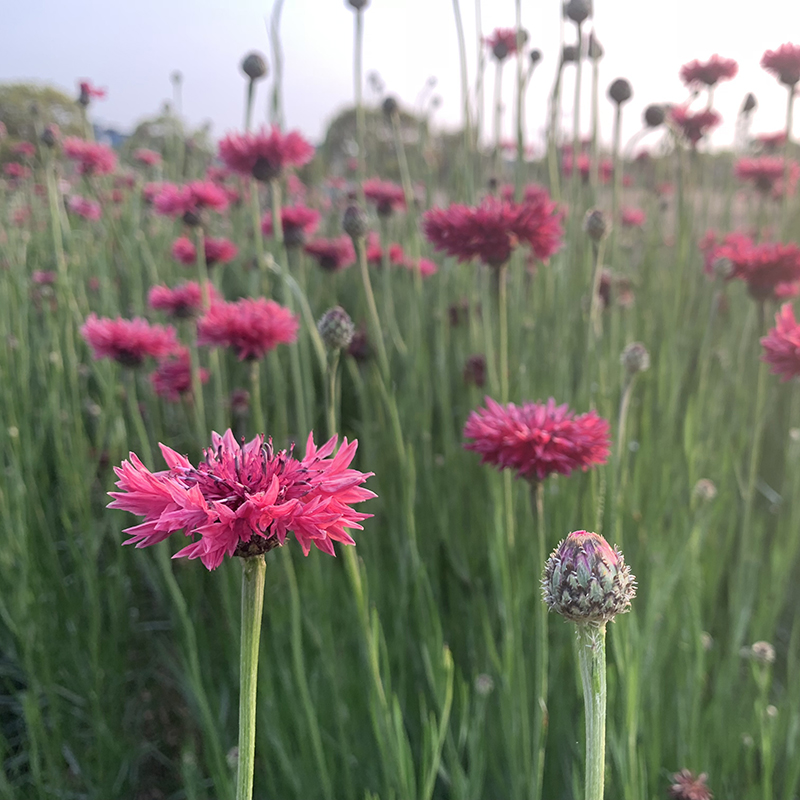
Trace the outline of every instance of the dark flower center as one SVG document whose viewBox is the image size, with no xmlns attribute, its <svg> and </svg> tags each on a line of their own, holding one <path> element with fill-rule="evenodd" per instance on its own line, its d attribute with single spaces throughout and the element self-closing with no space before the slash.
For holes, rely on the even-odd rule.
<svg viewBox="0 0 800 800">
<path fill-rule="evenodd" d="M 251 174 L 257 180 L 263 182 L 267 182 L 277 177 L 280 173 L 280 167 L 276 165 L 271 161 L 263 156 L 259 156 L 254 165 Z"/>
</svg>

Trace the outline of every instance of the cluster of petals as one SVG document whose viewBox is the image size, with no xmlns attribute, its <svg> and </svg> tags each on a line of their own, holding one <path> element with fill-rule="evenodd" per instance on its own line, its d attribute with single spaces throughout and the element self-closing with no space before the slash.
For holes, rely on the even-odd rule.
<svg viewBox="0 0 800 800">
<path fill-rule="evenodd" d="M 162 358 L 174 350 L 177 345 L 175 329 L 170 326 L 152 325 L 142 318 L 124 319 L 98 318 L 93 312 L 87 319 L 81 329 L 81 334 L 92 350 L 94 359 L 110 358 L 128 367 L 138 366 L 147 357 Z"/>
<path fill-rule="evenodd" d="M 484 37 L 484 42 L 499 60 L 503 60 L 506 56 L 516 53 L 517 49 L 517 33 L 516 29 L 510 28 L 496 28 L 489 37 Z"/>
<path fill-rule="evenodd" d="M 646 220 L 646 213 L 641 209 L 633 207 L 623 207 L 621 211 L 621 224 L 625 227 L 642 227 Z"/>
<path fill-rule="evenodd" d="M 66 137 L 63 142 L 63 152 L 71 160 L 76 162 L 78 173 L 85 175 L 103 175 L 112 173 L 116 167 L 117 159 L 115 153 L 107 146 L 75 137 Z"/>
<path fill-rule="evenodd" d="M 256 133 L 230 134 L 221 141 L 219 147 L 219 156 L 223 163 L 232 171 L 240 174 L 254 177 L 258 180 L 268 180 L 278 177 L 286 167 L 303 165 L 309 162 L 314 154 L 314 147 L 297 131 L 282 133 L 277 124 Z"/>
<path fill-rule="evenodd" d="M 35 145 L 27 141 L 22 141 L 15 144 L 12 149 L 12 153 L 26 158 L 32 158 L 35 154 L 36 150 Z"/>
<path fill-rule="evenodd" d="M 432 209 L 423 216 L 423 231 L 435 249 L 464 262 L 477 258 L 487 265 L 499 267 L 507 263 L 517 244 L 527 244 L 538 259 L 546 260 L 561 246 L 563 233 L 562 213 L 546 194 L 541 194 L 523 203 L 517 204 L 488 197 L 476 208 L 455 204 L 446 209 Z"/>
<path fill-rule="evenodd" d="M 318 238 L 307 243 L 304 247 L 305 252 L 315 258 L 321 269 L 330 272 L 339 271 L 355 263 L 356 255 L 352 241 L 349 236 L 343 235 L 335 238 Z"/>
<path fill-rule="evenodd" d="M 194 181 L 183 186 L 178 186 L 168 183 L 163 184 L 159 192 L 155 196 L 153 201 L 156 211 L 164 215 L 174 217 L 199 214 L 204 208 L 211 208 L 218 211 L 224 210 L 228 204 L 227 196 L 224 190 L 212 182 L 206 181 Z"/>
<path fill-rule="evenodd" d="M 785 303 L 775 317 L 776 324 L 761 341 L 764 352 L 761 359 L 770 364 L 772 373 L 777 375 L 781 375 L 784 382 L 796 377 L 800 376 L 800 324 L 796 321 L 793 309 L 790 303 Z"/>
<path fill-rule="evenodd" d="M 162 163 L 162 156 L 158 152 L 145 148 L 139 148 L 134 152 L 133 157 L 135 161 L 145 166 L 152 167 L 156 166 Z"/>
<path fill-rule="evenodd" d="M 151 384 L 155 393 L 170 402 L 179 402 L 183 396 L 189 394 L 192 389 L 192 379 L 190 354 L 188 348 L 180 346 L 160 360 L 156 369 L 150 376 Z M 201 383 L 206 383 L 209 378 L 208 370 L 200 369 L 199 376 Z"/>
<path fill-rule="evenodd" d="M 772 192 L 779 188 L 782 190 L 784 174 L 784 159 L 776 156 L 763 156 L 756 158 L 743 158 L 738 160 L 734 169 L 736 177 L 744 181 L 751 181 L 759 191 L 766 193 Z M 790 160 L 788 166 L 788 185 L 789 195 L 793 194 L 800 172 L 800 166 L 795 160 Z"/>
<path fill-rule="evenodd" d="M 320 218 L 319 212 L 304 205 L 285 206 L 281 210 L 281 223 L 285 242 L 292 245 L 303 243 L 306 237 L 312 235 L 316 231 Z M 266 236 L 273 236 L 273 222 L 271 213 L 267 211 L 262 220 L 261 227 L 262 233 Z"/>
<path fill-rule="evenodd" d="M 90 98 L 102 99 L 106 97 L 108 91 L 104 88 L 100 88 L 93 85 L 87 80 L 79 81 L 79 90 L 81 95 Z"/>
<path fill-rule="evenodd" d="M 778 78 L 780 82 L 790 87 L 794 87 L 800 80 L 800 46 L 789 43 L 785 43 L 776 50 L 767 50 L 761 58 L 760 66 Z"/>
<path fill-rule="evenodd" d="M 366 244 L 366 257 L 369 264 L 373 266 L 382 266 L 384 255 L 386 255 L 390 264 L 397 265 L 402 264 L 405 259 L 405 254 L 401 246 L 396 243 L 389 245 L 388 249 L 385 254 L 381 245 L 379 236 L 374 232 L 370 232 L 367 237 Z"/>
<path fill-rule="evenodd" d="M 151 309 L 164 312 L 175 318 L 185 319 L 197 316 L 203 309 L 203 293 L 199 283 L 192 281 L 180 283 L 173 289 L 159 284 L 150 288 L 148 295 L 148 304 Z M 217 299 L 216 291 L 210 284 L 208 290 L 209 296 L 212 301 Z"/>
<path fill-rule="evenodd" d="M 680 70 L 680 78 L 686 86 L 704 85 L 712 88 L 719 80 L 730 80 L 738 74 L 738 63 L 733 59 L 724 58 L 715 53 L 707 62 L 695 60 L 683 65 Z"/>
<path fill-rule="evenodd" d="M 102 211 L 101 206 L 97 203 L 81 196 L 77 195 L 72 195 L 68 201 L 68 206 L 69 210 L 87 220 L 96 221 L 102 216 Z"/>
<path fill-rule="evenodd" d="M 31 177 L 32 173 L 30 168 L 17 162 L 8 162 L 3 165 L 4 172 L 7 177 L 17 180 L 23 180 Z"/>
<path fill-rule="evenodd" d="M 239 360 L 257 360 L 280 344 L 290 344 L 296 340 L 299 326 L 298 318 L 287 309 L 270 299 L 260 298 L 244 298 L 235 302 L 214 302 L 198 323 L 198 345 L 231 347 Z"/>
<path fill-rule="evenodd" d="M 376 210 L 379 216 L 390 216 L 394 211 L 406 208 L 405 194 L 402 187 L 390 181 L 384 181 L 378 178 L 371 178 L 363 182 L 362 186 L 365 197 L 376 206 Z"/>
<path fill-rule="evenodd" d="M 204 246 L 206 266 L 211 267 L 217 264 L 226 264 L 233 260 L 238 254 L 238 248 L 230 240 L 223 238 L 204 237 Z M 188 237 L 180 237 L 174 241 L 171 250 L 172 257 L 181 264 L 188 266 L 196 264 L 197 256 L 197 250 L 193 242 Z"/>
<path fill-rule="evenodd" d="M 695 147 L 705 135 L 720 124 L 722 120 L 720 115 L 712 109 L 706 109 L 696 112 L 691 112 L 686 106 L 673 106 L 668 113 L 671 121 L 680 131 L 684 137 Z"/>
<path fill-rule="evenodd" d="M 758 134 L 755 136 L 755 140 L 762 149 L 771 152 L 773 152 L 784 145 L 786 140 L 785 130 L 772 133 Z"/>
<path fill-rule="evenodd" d="M 249 442 L 237 442 L 230 429 L 223 436 L 212 432 L 212 446 L 204 451 L 204 458 L 196 468 L 187 458 L 161 443 L 160 448 L 169 469 L 152 473 L 133 452 L 116 470 L 118 491 L 109 493 L 113 500 L 108 506 L 143 516 L 145 521 L 124 531 L 131 536 L 126 542 L 139 548 L 156 544 L 178 531 L 196 538 L 173 557 L 199 558 L 208 570 L 218 568 L 226 556 L 258 554 L 285 543 L 287 534 L 291 532 L 307 556 L 312 545 L 329 555 L 335 555 L 333 542 L 355 544 L 347 529 L 362 529 L 360 522 L 372 515 L 355 511 L 351 506 L 376 496 L 362 485 L 372 474 L 349 468 L 357 449 L 357 441 L 346 441 L 335 455 L 337 436 L 318 449 L 310 433 L 304 458 L 295 458 L 292 451 L 276 451 L 260 434 Z"/>
<path fill-rule="evenodd" d="M 609 159 L 600 159 L 598 166 L 598 174 L 600 181 L 604 184 L 609 184 L 613 176 L 613 162 Z M 591 160 L 589 154 L 581 153 L 577 159 L 577 169 L 584 181 L 589 181 L 591 170 Z M 572 156 L 571 152 L 565 152 L 562 161 L 562 171 L 567 176 L 571 176 L 576 165 L 576 163 Z"/>
<path fill-rule="evenodd" d="M 486 406 L 470 414 L 463 432 L 464 438 L 469 440 L 464 447 L 481 455 L 481 463 L 493 465 L 499 469 L 514 469 L 517 475 L 530 481 L 541 481 L 554 473 L 568 475 L 577 469 L 587 470 L 591 466 L 606 463 L 610 452 L 609 423 L 594 411 L 575 416 L 566 404 L 557 405 L 551 397 L 546 404 L 528 403 L 521 406 L 509 403 L 504 406 L 487 397 Z"/>
</svg>

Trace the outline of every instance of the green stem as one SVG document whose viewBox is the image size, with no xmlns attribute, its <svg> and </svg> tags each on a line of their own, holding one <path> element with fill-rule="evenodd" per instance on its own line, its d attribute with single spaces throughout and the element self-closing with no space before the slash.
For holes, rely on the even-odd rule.
<svg viewBox="0 0 800 800">
<path fill-rule="evenodd" d="M 353 241 L 356 251 L 369 312 L 369 317 L 372 329 L 371 333 L 378 351 L 380 366 L 384 381 L 389 379 L 389 364 L 384 342 L 380 320 L 369 274 L 366 252 L 365 238 L 361 237 Z"/>
<path fill-rule="evenodd" d="M 577 625 L 578 658 L 584 696 L 586 724 L 585 800 L 602 800 L 604 787 L 606 700 L 606 658 L 605 654 L 606 622 L 600 623 L 582 623 Z"/>
<path fill-rule="evenodd" d="M 535 797 L 541 798 L 543 781 L 546 739 L 549 721 L 547 708 L 549 659 L 548 642 L 548 613 L 545 604 L 541 602 L 536 605 L 537 653 L 536 687 L 535 691 L 536 705 L 534 712 L 536 721 L 535 728 L 536 775 L 537 781 Z M 545 563 L 547 557 L 545 517 L 544 512 L 544 482 L 538 481 L 531 485 L 531 503 L 536 521 L 537 563 Z"/>
<path fill-rule="evenodd" d="M 786 125 L 783 157 L 784 161 L 783 168 L 783 191 L 781 215 L 781 233 L 785 236 L 787 231 L 789 190 L 789 161 L 790 143 L 793 124 L 793 103 L 794 99 L 795 85 L 793 85 L 788 88 L 788 93 L 786 115 Z"/>
<path fill-rule="evenodd" d="M 253 785 L 255 750 L 256 704 L 258 667 L 258 660 L 265 581 L 266 564 L 264 555 L 243 559 L 243 570 L 241 616 L 240 682 L 238 762 L 236 789 L 236 800 L 251 800 L 253 795 Z"/>
<path fill-rule="evenodd" d="M 258 195 L 259 189 L 259 185 L 257 181 L 253 179 L 250 186 L 251 216 L 257 263 L 262 285 L 261 290 L 264 296 L 268 296 L 268 279 L 267 275 L 268 269 L 264 249 L 264 245 L 262 237 L 259 200 Z M 273 219 L 273 231 L 275 228 L 275 222 Z"/>
<path fill-rule="evenodd" d="M 583 49 L 582 28 L 579 23 L 577 26 L 577 48 L 576 77 L 574 97 L 573 116 L 573 150 L 572 155 L 573 163 L 572 180 L 573 202 L 577 202 L 577 186 L 579 185 L 580 175 L 578 168 L 578 160 L 580 153 L 580 98 L 582 75 L 582 55 Z"/>
<path fill-rule="evenodd" d="M 508 403 L 509 395 L 508 330 L 508 312 L 507 281 L 508 265 L 504 264 L 498 270 L 498 295 L 499 317 L 500 361 L 499 367 L 500 371 L 500 377 L 501 403 Z"/>
<path fill-rule="evenodd" d="M 504 64 L 504 60 L 497 60 L 495 74 L 494 100 L 493 117 L 494 150 L 493 159 L 493 167 L 494 177 L 499 179 L 499 175 L 501 159 L 501 128 L 502 106 L 502 72 Z"/>
<path fill-rule="evenodd" d="M 279 178 L 274 178 L 270 180 L 270 195 L 272 220 L 273 238 L 277 245 L 283 245 L 284 240 L 283 233 L 281 211 L 282 204 L 281 199 L 281 190 Z"/>
<path fill-rule="evenodd" d="M 522 188 L 524 181 L 524 134 L 523 130 L 524 124 L 524 97 L 523 92 L 525 81 L 523 74 L 523 37 L 521 23 L 521 0 L 515 0 L 515 11 L 517 42 L 517 72 L 516 95 L 516 131 L 517 161 L 515 175 L 515 202 L 520 202 L 522 198 Z"/>
<path fill-rule="evenodd" d="M 474 193 L 474 179 L 472 169 L 472 130 L 470 109 L 465 38 L 458 0 L 453 0 L 454 11 L 459 49 L 459 60 L 462 98 L 464 137 L 464 154 L 463 159 L 465 190 L 467 202 L 472 202 Z"/>
<path fill-rule="evenodd" d="M 249 78 L 247 86 L 245 120 L 244 124 L 246 133 L 250 131 L 251 125 L 255 86 L 255 81 Z"/>
<path fill-rule="evenodd" d="M 354 58 L 354 93 L 356 108 L 356 119 L 358 155 L 358 170 L 357 174 L 359 190 L 359 198 L 362 205 L 364 204 L 363 189 L 363 183 L 366 173 L 365 134 L 365 120 L 362 96 L 362 64 L 363 42 L 363 10 L 360 8 L 356 10 L 355 27 Z"/>
<path fill-rule="evenodd" d="M 338 393 L 337 389 L 338 369 L 341 350 L 337 349 L 330 353 L 328 365 L 326 405 L 326 414 L 328 429 L 328 438 L 333 437 L 337 433 L 338 403 Z"/>
<path fill-rule="evenodd" d="M 253 419 L 256 433 L 266 433 L 262 403 L 260 379 L 260 362 L 257 360 L 252 360 L 250 367 L 251 389 L 252 396 L 251 399 L 251 407 L 253 410 Z"/>
</svg>

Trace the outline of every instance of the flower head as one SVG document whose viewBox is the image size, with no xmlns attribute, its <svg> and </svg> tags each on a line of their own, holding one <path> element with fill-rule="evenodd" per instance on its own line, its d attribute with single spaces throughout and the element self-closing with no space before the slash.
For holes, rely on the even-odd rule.
<svg viewBox="0 0 800 800">
<path fill-rule="evenodd" d="M 203 305 L 203 295 L 200 285 L 196 282 L 184 282 L 172 289 L 166 286 L 158 285 L 151 288 L 148 294 L 148 304 L 151 309 L 163 311 L 173 317 L 180 319 L 185 319 L 194 317 L 201 313 Z M 216 290 L 210 285 L 208 289 L 212 300 L 216 299 Z"/>
<path fill-rule="evenodd" d="M 686 86 L 704 85 L 710 87 L 714 86 L 717 82 L 734 78 L 738 72 L 738 65 L 735 60 L 722 57 L 715 53 L 706 63 L 698 60 L 694 60 L 682 66 L 680 70 L 680 78 Z"/>
<path fill-rule="evenodd" d="M 107 146 L 75 137 L 66 137 L 63 143 L 63 149 L 66 156 L 71 160 L 77 162 L 78 173 L 85 175 L 101 175 L 110 174 L 115 169 L 117 161 L 115 153 Z"/>
<path fill-rule="evenodd" d="M 405 195 L 402 187 L 390 181 L 384 181 L 377 178 L 372 178 L 363 182 L 363 189 L 366 199 L 375 204 L 378 215 L 386 217 L 391 215 L 395 210 L 404 209 L 406 205 Z"/>
<path fill-rule="evenodd" d="M 102 210 L 99 204 L 86 198 L 76 195 L 72 195 L 68 201 L 68 206 L 69 210 L 85 219 L 96 221 L 102 216 Z"/>
<path fill-rule="evenodd" d="M 78 101 L 83 107 L 88 106 L 92 98 L 101 99 L 106 98 L 107 90 L 103 88 L 96 87 L 87 80 L 79 81 L 79 96 Z"/>
<path fill-rule="evenodd" d="M 624 227 L 642 227 L 646 220 L 646 215 L 644 211 L 640 209 L 632 207 L 623 207 L 621 211 L 621 222 Z"/>
<path fill-rule="evenodd" d="M 180 402 L 182 396 L 190 394 L 192 390 L 191 362 L 188 347 L 179 347 L 159 361 L 157 369 L 151 374 L 150 378 L 153 389 L 157 395 L 173 403 Z M 209 376 L 208 371 L 200 368 L 199 375 L 201 383 L 207 383 Z"/>
<path fill-rule="evenodd" d="M 713 796 L 710 790 L 706 784 L 707 776 L 705 772 L 696 777 L 692 772 L 687 769 L 682 769 L 681 771 L 672 775 L 671 778 L 672 783 L 669 789 L 670 796 L 676 800 L 712 800 Z"/>
<path fill-rule="evenodd" d="M 346 235 L 331 239 L 319 238 L 308 242 L 304 248 L 305 252 L 314 257 L 321 268 L 329 273 L 339 271 L 353 264 L 357 258 L 351 238 Z"/>
<path fill-rule="evenodd" d="M 279 344 L 290 344 L 296 340 L 299 323 L 297 317 L 274 301 L 263 298 L 244 298 L 236 302 L 217 302 L 212 304 L 207 312 L 198 322 L 198 344 L 203 345 L 232 347 L 239 360 L 253 360 L 260 359 Z"/>
<path fill-rule="evenodd" d="M 184 222 L 189 225 L 199 224 L 202 211 L 208 207 L 218 211 L 224 210 L 228 204 L 227 194 L 222 188 L 209 181 L 194 181 L 182 187 L 167 183 L 163 184 L 153 200 L 156 211 L 161 214 L 174 217 L 181 216 Z"/>
<path fill-rule="evenodd" d="M 490 49 L 497 60 L 502 61 L 509 55 L 516 53 L 517 49 L 517 31 L 512 28 L 496 28 L 490 36 L 484 38 L 484 42 Z"/>
<path fill-rule="evenodd" d="M 320 217 L 320 212 L 302 205 L 282 207 L 280 214 L 285 246 L 301 246 L 305 241 L 307 236 L 311 235 L 316 231 Z M 273 222 L 271 213 L 267 212 L 262 219 L 261 230 L 265 236 L 273 236 Z"/>
<path fill-rule="evenodd" d="M 673 106 L 669 112 L 669 119 L 690 143 L 695 147 L 706 134 L 721 123 L 721 117 L 716 111 L 709 109 L 693 113 L 683 106 Z"/>
<path fill-rule="evenodd" d="M 800 46 L 789 43 L 785 43 L 776 50 L 767 50 L 762 57 L 760 64 L 764 69 L 777 77 L 780 82 L 790 87 L 794 87 L 800 80 Z"/>
<path fill-rule="evenodd" d="M 152 167 L 159 165 L 162 161 L 162 156 L 158 152 L 145 148 L 139 148 L 134 152 L 133 157 L 135 161 L 145 166 Z"/>
<path fill-rule="evenodd" d="M 124 531 L 131 536 L 125 543 L 139 548 L 159 543 L 178 531 L 197 538 L 174 557 L 199 558 L 208 569 L 216 569 L 226 556 L 256 556 L 284 543 L 291 531 L 307 556 L 312 544 L 325 553 L 335 555 L 333 543 L 355 544 L 347 529 L 361 529 L 360 522 L 372 515 L 354 511 L 350 506 L 376 496 L 361 485 L 374 473 L 363 473 L 349 467 L 357 448 L 357 441 L 344 441 L 334 457 L 337 436 L 318 449 L 310 433 L 304 459 L 295 459 L 292 450 L 276 452 L 261 434 L 250 441 L 238 443 L 229 429 L 223 436 L 212 432 L 212 444 L 197 467 L 163 443 L 159 446 L 169 469 L 151 473 L 134 453 L 116 469 L 118 491 L 109 493 L 113 500 L 108 506 L 144 516 L 144 522 Z"/>
<path fill-rule="evenodd" d="M 234 172 L 253 177 L 261 181 L 268 181 L 281 175 L 285 168 L 291 166 L 301 166 L 309 162 L 314 154 L 314 149 L 298 131 L 283 134 L 277 125 L 273 125 L 269 130 L 263 128 L 259 133 L 230 134 L 223 139 L 219 147 L 219 156 L 226 166 Z"/>
<path fill-rule="evenodd" d="M 140 365 L 146 357 L 161 358 L 174 350 L 177 345 L 175 329 L 170 326 L 151 325 L 141 317 L 132 320 L 101 318 L 92 313 L 81 328 L 81 334 L 92 349 L 94 359 L 110 358 L 125 366 L 132 367 Z"/>
<path fill-rule="evenodd" d="M 489 196 L 477 207 L 458 205 L 430 210 L 423 216 L 423 231 L 436 249 L 465 262 L 477 257 L 488 266 L 500 267 L 507 263 L 515 247 L 521 243 L 527 244 L 538 259 L 547 260 L 560 246 L 563 233 L 561 222 L 562 214 L 546 194 L 540 194 L 520 204 L 509 203 Z"/>
<path fill-rule="evenodd" d="M 208 268 L 218 264 L 227 264 L 237 256 L 238 250 L 234 244 L 225 238 L 216 239 L 211 237 L 204 237 L 204 244 L 205 258 Z M 181 237 L 173 242 L 171 253 L 174 259 L 185 266 L 192 266 L 196 264 L 197 258 L 197 250 L 192 241 L 186 237 Z"/>
<path fill-rule="evenodd" d="M 797 322 L 791 304 L 785 303 L 775 317 L 776 324 L 761 341 L 764 352 L 761 359 L 770 364 L 772 373 L 777 375 L 781 375 L 784 382 L 800 375 L 800 326 Z"/>
<path fill-rule="evenodd" d="M 763 156 L 758 158 L 742 158 L 737 161 L 734 170 L 736 177 L 744 181 L 750 181 L 761 192 L 768 193 L 776 190 L 777 186 L 781 186 L 784 175 L 784 158 L 769 156 Z M 788 165 L 789 183 L 790 194 L 793 193 L 797 181 L 800 176 L 800 167 L 795 160 L 791 160 Z"/>
<path fill-rule="evenodd" d="M 481 463 L 489 463 L 502 470 L 508 468 L 516 470 L 519 477 L 532 481 L 542 481 L 554 472 L 566 475 L 579 468 L 585 471 L 592 465 L 606 463 L 610 452 L 609 423 L 592 411 L 576 417 L 566 404 L 557 406 L 552 398 L 546 404 L 528 403 L 520 406 L 510 403 L 504 406 L 487 397 L 485 407 L 471 413 L 464 428 L 464 438 L 474 440 L 465 444 L 465 448 L 481 454 Z"/>
</svg>

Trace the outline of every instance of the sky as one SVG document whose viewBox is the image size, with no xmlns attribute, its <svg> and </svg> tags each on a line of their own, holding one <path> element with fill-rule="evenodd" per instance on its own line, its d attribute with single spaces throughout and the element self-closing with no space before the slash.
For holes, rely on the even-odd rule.
<svg viewBox="0 0 800 800">
<path fill-rule="evenodd" d="M 210 120 L 215 138 L 242 127 L 245 86 L 238 64 L 251 49 L 263 52 L 272 68 L 268 26 L 273 0 L 76 0 L 31 0 L 7 3 L 3 13 L 5 34 L 0 56 L 0 82 L 29 81 L 57 86 L 72 96 L 81 78 L 108 89 L 107 99 L 93 103 L 93 120 L 127 132 L 173 97 L 170 75 L 177 69 L 183 74 L 182 114 L 193 128 Z M 653 102 L 683 102 L 688 96 L 677 75 L 682 64 L 718 53 L 739 63 L 738 77 L 717 87 L 714 104 L 725 122 L 713 135 L 714 147 L 731 145 L 737 111 L 747 92 L 753 92 L 758 100 L 752 132 L 775 132 L 785 126 L 786 89 L 758 66 L 764 52 L 790 40 L 800 43 L 800 4 L 794 0 L 760 0 L 759 4 L 698 0 L 652 3 L 641 0 L 595 0 L 593 27 L 606 53 L 600 64 L 601 138 L 610 143 L 612 108 L 604 93 L 615 77 L 626 77 L 633 86 L 633 99 L 624 108 L 623 140 L 639 130 L 643 108 Z M 469 81 L 475 85 L 479 15 L 482 34 L 515 24 L 515 0 L 372 0 L 364 15 L 364 72 L 377 71 L 386 87 L 409 110 L 432 76 L 442 103 L 432 116 L 434 127 L 453 130 L 462 123 L 462 103 L 454 3 L 459 3 L 467 41 Z M 286 128 L 299 128 L 312 142 L 321 142 L 327 123 L 353 99 L 352 59 L 355 15 L 344 0 L 285 0 L 280 22 Z M 543 54 L 526 95 L 526 127 L 533 140 L 543 130 L 558 57 L 561 0 L 521 0 L 522 25 Z M 504 68 L 504 136 L 512 137 L 514 66 Z M 574 67 L 565 76 L 562 124 L 571 131 Z M 268 80 L 259 83 L 255 122 L 267 120 L 267 101 L 274 68 Z M 584 68 L 582 132 L 588 135 L 590 70 Z M 494 84 L 494 63 L 489 64 L 485 78 L 487 117 Z M 566 22 L 566 42 L 575 42 L 575 25 Z"/>
</svg>

